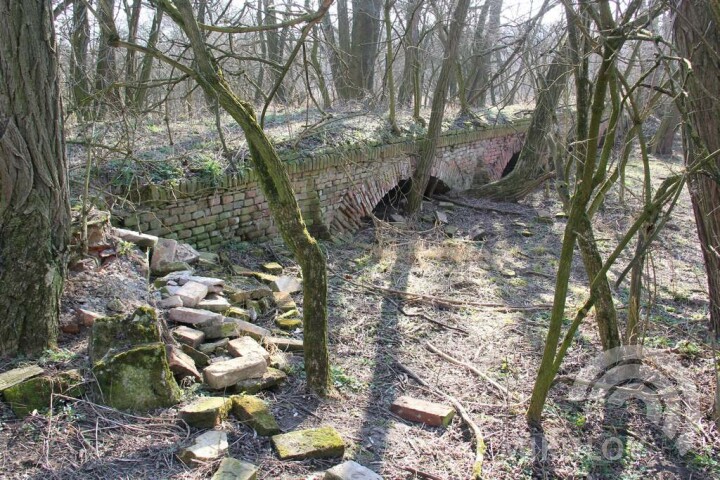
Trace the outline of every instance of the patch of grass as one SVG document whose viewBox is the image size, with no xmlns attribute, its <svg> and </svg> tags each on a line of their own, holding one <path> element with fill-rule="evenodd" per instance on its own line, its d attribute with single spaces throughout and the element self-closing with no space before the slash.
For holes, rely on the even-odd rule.
<svg viewBox="0 0 720 480">
<path fill-rule="evenodd" d="M 683 358 L 690 359 L 694 359 L 700 356 L 702 352 L 701 347 L 697 344 L 693 342 L 686 340 L 682 340 L 677 343 L 676 348 L 678 352 Z"/>
<path fill-rule="evenodd" d="M 356 392 L 362 389 L 363 384 L 360 381 L 344 372 L 342 368 L 338 366 L 331 366 L 331 378 L 333 385 L 337 388 L 346 388 L 352 391 Z"/>
<path fill-rule="evenodd" d="M 49 349 L 44 351 L 42 355 L 38 360 L 39 365 L 44 365 L 60 363 L 65 363 L 69 362 L 75 358 L 77 354 L 66 349 L 59 348 L 61 349 L 53 350 Z"/>
</svg>

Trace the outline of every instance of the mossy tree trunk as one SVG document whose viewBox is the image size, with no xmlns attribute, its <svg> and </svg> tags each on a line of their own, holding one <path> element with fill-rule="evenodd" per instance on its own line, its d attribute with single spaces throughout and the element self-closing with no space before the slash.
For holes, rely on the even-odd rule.
<svg viewBox="0 0 720 480">
<path fill-rule="evenodd" d="M 0 355 L 33 354 L 56 345 L 58 331 L 59 303 L 65 277 L 70 214 L 68 201 L 67 165 L 64 153 L 62 120 L 52 4 L 47 0 L 30 2 L 0 2 L 0 313 Z"/>
<path fill-rule="evenodd" d="M 206 45 L 193 13 L 189 0 L 158 0 L 159 4 L 188 37 L 194 56 L 195 72 L 179 64 L 174 64 L 192 75 L 205 92 L 216 97 L 220 106 L 224 108 L 243 129 L 249 146 L 254 167 L 274 218 L 286 243 L 299 263 L 303 274 L 305 365 L 308 387 L 319 394 L 325 394 L 330 390 L 329 359 L 327 344 L 327 278 L 325 258 L 317 242 L 308 232 L 293 192 L 289 176 L 275 149 L 258 123 L 251 105 L 237 97 L 223 77 L 222 73 Z M 321 8 L 328 8 L 332 0 L 325 0 Z"/>
<path fill-rule="evenodd" d="M 73 22 L 71 38 L 70 77 L 73 104 L 73 108 L 80 119 L 88 120 L 90 111 L 89 113 L 88 107 L 91 101 L 91 95 L 87 72 L 88 60 L 88 51 L 90 36 L 90 30 L 87 5 L 83 2 L 79 1 L 73 4 Z"/>
<path fill-rule="evenodd" d="M 420 150 L 420 157 L 412 176 L 411 187 L 408 199 L 407 211 L 412 214 L 416 214 L 420 210 L 425 190 L 428 184 L 441 131 L 447 97 L 448 88 L 451 74 L 456 62 L 460 40 L 469 7 L 469 0 L 459 0 L 454 11 L 448 37 L 446 52 L 433 96 L 431 115 L 427 136 L 423 141 Z"/>
</svg>

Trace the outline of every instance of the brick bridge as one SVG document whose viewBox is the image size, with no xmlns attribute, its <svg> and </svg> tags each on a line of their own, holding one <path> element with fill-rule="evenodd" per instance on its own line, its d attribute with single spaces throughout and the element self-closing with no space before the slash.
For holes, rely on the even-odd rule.
<svg viewBox="0 0 720 480">
<path fill-rule="evenodd" d="M 120 225 L 154 235 L 178 239 L 204 249 L 234 238 L 245 240 L 265 240 L 277 236 L 277 230 L 253 171 L 224 176 L 216 185 L 204 185 L 195 180 L 189 180 L 175 186 L 148 185 L 126 197 L 135 201 L 133 212 L 117 209 L 114 213 Z M 311 232 L 317 235 L 355 230 L 389 192 L 410 176 L 418 156 L 419 140 L 403 140 L 396 143 L 374 146 L 358 146 L 289 161 L 287 165 L 298 202 Z M 519 152 L 530 120 L 524 119 L 484 129 L 451 131 L 443 135 L 439 142 L 435 164 L 431 175 L 451 189 L 464 190 L 470 188 L 478 178 L 499 179 L 514 154 Z"/>
</svg>

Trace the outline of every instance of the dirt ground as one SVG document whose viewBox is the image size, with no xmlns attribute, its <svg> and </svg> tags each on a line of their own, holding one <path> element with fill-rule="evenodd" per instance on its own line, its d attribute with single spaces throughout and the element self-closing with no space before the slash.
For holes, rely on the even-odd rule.
<svg viewBox="0 0 720 480">
<path fill-rule="evenodd" d="M 346 455 L 389 479 L 469 479 L 474 457 L 473 437 L 458 416 L 448 428 L 432 428 L 403 421 L 388 410 L 392 401 L 403 394 L 446 403 L 445 393 L 457 398 L 482 431 L 486 445 L 484 475 L 491 479 L 550 478 L 692 479 L 720 478 L 720 439 L 709 417 L 713 388 L 712 348 L 707 341 L 708 310 L 705 277 L 689 200 L 685 191 L 669 224 L 653 246 L 644 281 L 647 287 L 643 311 L 645 344 L 665 355 L 652 378 L 669 379 L 685 402 L 660 412 L 632 398 L 619 406 L 586 393 L 579 402 L 571 400 L 571 385 L 560 383 L 551 389 L 541 430 L 530 430 L 524 416 L 543 348 L 565 220 L 555 215 L 562 210 L 553 191 L 547 198 L 541 190 L 520 204 L 494 204 L 460 196 L 452 199 L 479 208 L 447 207 L 449 225 L 437 224 L 429 217 L 413 225 L 368 221 L 366 228 L 339 240 L 323 243 L 329 266 L 329 319 L 333 378 L 337 391 L 333 398 L 320 399 L 306 393 L 300 367 L 279 390 L 259 394 L 269 402 L 283 430 L 333 425 L 346 440 Z M 46 479 L 209 479 L 216 465 L 189 470 L 173 454 L 197 434 L 176 421 L 173 408 L 144 418 L 110 410 L 85 400 L 58 400 L 54 415 L 37 415 L 18 421 L 5 406 L 0 407 L 0 477 Z M 337 461 L 278 461 L 269 441 L 233 419 L 222 426 L 229 433 L 230 455 L 259 465 L 259 479 L 293 479 L 322 478 L 320 473 Z M 607 257 L 636 212 L 638 200 L 630 193 L 624 206 L 614 190 L 594 221 L 599 249 Z M 592 315 L 581 325 L 559 375 L 575 375 L 601 354 Z M 85 360 L 87 331 L 61 337 L 62 351 L 47 355 L 46 364 L 54 367 Z M 576 254 L 567 312 L 571 318 L 587 296 L 587 278 Z M 251 249 L 254 261 L 276 260 L 292 272 L 298 270 L 285 248 L 276 243 Z M 467 368 L 452 363 L 429 350 L 431 346 L 471 366 L 509 392 L 509 396 Z M 668 172 L 681 168 L 679 158 L 654 160 L 658 183 Z M 627 279 L 615 292 L 619 318 L 624 324 L 629 289 Z M 67 301 L 98 293 L 70 280 Z M 638 194 L 641 166 L 629 166 L 628 192 Z M 230 243 L 225 252 L 248 263 L 248 251 Z M 629 261 L 627 254 L 611 269 L 610 280 L 617 278 Z M 408 375 L 408 369 L 433 387 L 422 387 Z M 423 294 L 423 298 L 394 295 L 389 290 Z M 680 433 L 690 439 L 687 453 L 677 438 Z M 677 428 L 668 430 L 667 418 L 680 418 Z M 426 204 L 426 216 L 438 208 L 437 200 Z M 671 404 L 669 392 L 658 390 L 661 401 Z M 448 225 L 458 228 L 450 237 Z"/>
</svg>

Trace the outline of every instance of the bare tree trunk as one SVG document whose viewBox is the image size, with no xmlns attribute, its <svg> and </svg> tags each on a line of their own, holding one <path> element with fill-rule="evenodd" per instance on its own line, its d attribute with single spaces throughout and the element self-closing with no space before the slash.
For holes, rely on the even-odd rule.
<svg viewBox="0 0 720 480">
<path fill-rule="evenodd" d="M 136 82 L 136 58 L 135 51 L 129 50 L 126 55 L 125 68 L 125 81 L 128 86 L 125 87 L 125 104 L 132 104 L 134 100 L 134 86 L 129 86 Z M 141 9 L 141 0 L 134 0 L 129 12 L 125 11 L 128 18 L 128 42 L 136 43 Z"/>
<path fill-rule="evenodd" d="M 386 0 L 384 8 L 384 21 L 386 29 L 386 68 L 387 88 L 389 103 L 389 113 L 388 118 L 391 130 L 395 134 L 401 133 L 396 122 L 395 87 L 394 83 L 393 66 L 392 30 L 392 25 L 390 13 L 394 0 Z"/>
<path fill-rule="evenodd" d="M 100 34 L 98 42 L 98 53 L 96 63 L 95 88 L 95 113 L 98 118 L 103 118 L 107 107 L 107 103 L 118 103 L 119 98 L 117 92 L 113 86 L 116 79 L 116 61 L 114 49 L 110 47 L 110 43 L 117 34 L 114 22 L 114 16 L 115 0 L 98 0 L 97 14 L 100 27 Z"/>
<path fill-rule="evenodd" d="M 415 79 L 417 78 L 419 67 L 419 54 L 418 49 L 419 45 L 419 26 L 421 10 L 424 0 L 416 0 L 407 4 L 406 17 L 406 26 L 402 41 L 404 53 L 404 62 L 403 75 L 398 94 L 398 103 L 405 106 L 410 104 L 415 95 Z"/>
<path fill-rule="evenodd" d="M 424 193 L 429 181 L 431 171 L 434 161 L 437 145 L 440 136 L 451 72 L 457 60 L 459 44 L 469 7 L 470 0 L 459 0 L 454 11 L 448 37 L 447 48 L 433 97 L 431 116 L 427 135 L 422 144 L 420 151 L 420 158 L 412 177 L 411 188 L 408 199 L 407 211 L 413 215 L 420 210 Z"/>
<path fill-rule="evenodd" d="M 33 354 L 56 345 L 58 331 L 59 303 L 65 277 L 70 216 L 68 197 L 67 170 L 64 146 L 52 4 L 48 0 L 29 2 L 0 2 L 0 286 L 0 355 Z"/>
<path fill-rule="evenodd" d="M 271 61 L 277 64 L 283 64 L 281 35 L 278 29 L 267 30 L 265 34 L 266 39 L 268 56 Z M 274 0 L 265 0 L 266 22 L 269 25 L 276 25 L 278 21 L 276 8 L 274 4 Z M 286 103 L 287 99 L 285 86 L 281 84 L 276 93 L 276 99 L 281 103 Z M 273 70 L 274 74 L 273 76 L 276 81 L 280 76 L 282 71 Z"/>
<path fill-rule="evenodd" d="M 372 92 L 374 84 L 375 62 L 378 51 L 378 43 L 380 38 L 381 24 L 381 15 L 383 0 L 353 0 L 353 18 L 350 55 L 348 61 L 349 67 L 349 78 L 351 86 L 351 98 L 359 99 Z"/>
<path fill-rule="evenodd" d="M 666 106 L 666 109 L 659 126 L 649 145 L 651 153 L 658 155 L 672 155 L 673 151 L 673 145 L 676 131 L 681 119 L 680 113 L 675 105 L 671 103 Z"/>
<path fill-rule="evenodd" d="M 135 92 L 134 103 L 135 107 L 138 111 L 144 108 L 148 88 L 147 85 L 151 78 L 154 58 L 151 54 L 145 54 L 142 60 L 140 68 L 140 74 L 138 80 L 139 85 Z M 162 8 L 158 6 L 155 12 L 151 29 L 147 44 L 147 48 L 151 50 L 155 49 L 158 42 L 163 14 Z"/>
<path fill-rule="evenodd" d="M 73 6 L 73 27 L 71 39 L 70 79 L 73 101 L 73 108 L 80 119 L 89 119 L 89 114 L 88 107 L 91 102 L 90 82 L 88 76 L 88 51 L 90 31 L 87 6 L 81 1 L 76 1 Z"/>
</svg>

